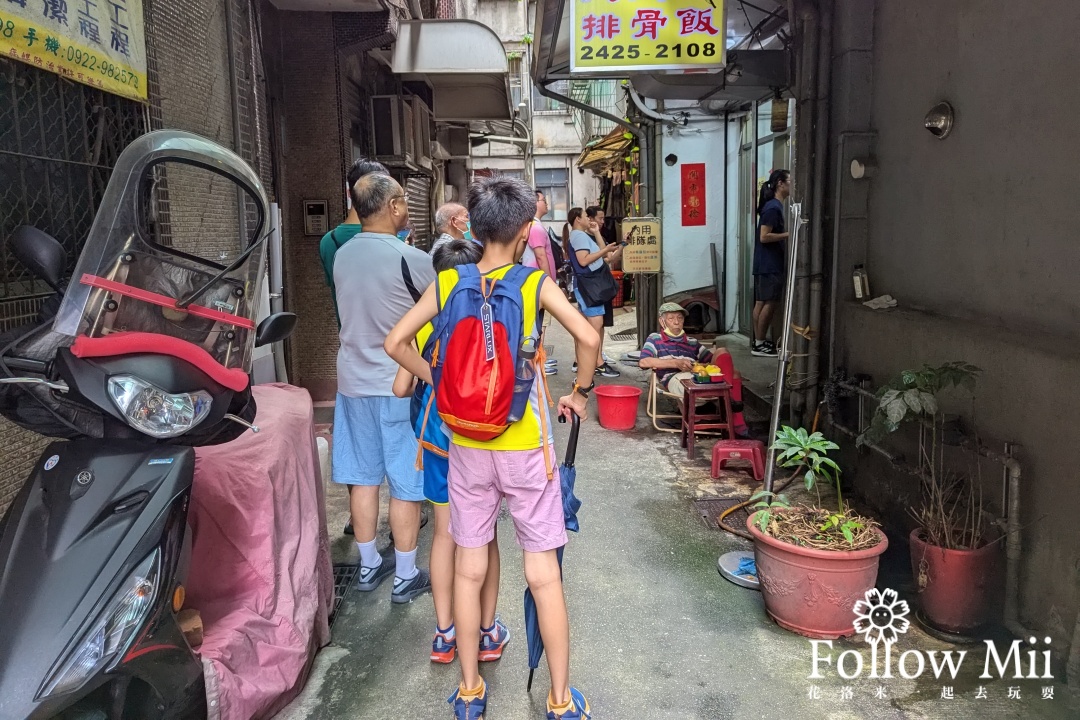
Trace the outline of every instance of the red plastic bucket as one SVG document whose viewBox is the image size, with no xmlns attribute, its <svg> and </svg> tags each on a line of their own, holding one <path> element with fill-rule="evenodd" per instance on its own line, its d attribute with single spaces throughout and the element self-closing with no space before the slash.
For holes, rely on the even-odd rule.
<svg viewBox="0 0 1080 720">
<path fill-rule="evenodd" d="M 629 430 L 634 428 L 636 422 L 639 400 L 642 390 L 636 387 L 621 385 L 602 385 L 595 388 L 594 392 L 597 397 L 599 420 L 601 426 L 607 429 L 616 430 Z"/>
</svg>

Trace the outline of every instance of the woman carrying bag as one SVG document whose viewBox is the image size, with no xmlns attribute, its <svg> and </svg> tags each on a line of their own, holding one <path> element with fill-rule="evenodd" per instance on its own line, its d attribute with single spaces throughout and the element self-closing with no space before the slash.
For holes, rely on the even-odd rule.
<svg viewBox="0 0 1080 720">
<path fill-rule="evenodd" d="M 618 287 L 608 264 L 608 259 L 622 251 L 621 246 L 614 244 L 601 246 L 593 235 L 600 235 L 596 223 L 588 219 L 582 208 L 572 208 L 568 214 L 568 222 L 563 231 L 563 245 L 569 249 L 567 254 L 574 272 L 574 293 L 580 310 L 601 337 L 596 374 L 608 378 L 620 377 L 620 373 L 603 360 L 604 331 L 603 327 L 605 304 L 616 296 Z"/>
</svg>

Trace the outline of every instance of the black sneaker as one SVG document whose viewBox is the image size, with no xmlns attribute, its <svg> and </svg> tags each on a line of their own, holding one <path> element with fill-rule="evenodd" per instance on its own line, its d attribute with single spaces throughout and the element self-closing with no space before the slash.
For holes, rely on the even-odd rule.
<svg viewBox="0 0 1080 720">
<path fill-rule="evenodd" d="M 621 377 L 621 373 L 605 362 L 596 368 L 596 374 L 606 378 L 616 378 Z"/>
<path fill-rule="evenodd" d="M 417 575 L 409 580 L 403 580 L 399 578 L 395 578 L 394 587 L 391 599 L 393 603 L 399 604 L 408 603 L 417 597 L 431 591 L 431 586 L 430 575 L 428 571 L 422 569 L 418 569 Z"/>
<path fill-rule="evenodd" d="M 392 546 L 380 554 L 383 562 L 376 568 L 369 568 L 361 565 L 358 572 L 357 589 L 362 592 L 370 592 L 374 590 L 388 577 L 394 574 L 396 567 L 396 555 Z"/>
<path fill-rule="evenodd" d="M 751 353 L 752 356 L 761 357 L 769 357 L 773 358 L 778 357 L 778 352 L 774 344 L 768 341 L 763 341 L 752 346 Z"/>
</svg>

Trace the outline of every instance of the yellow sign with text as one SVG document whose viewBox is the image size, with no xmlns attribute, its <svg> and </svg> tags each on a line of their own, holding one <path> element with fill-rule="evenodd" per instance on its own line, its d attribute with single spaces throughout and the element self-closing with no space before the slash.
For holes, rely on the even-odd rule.
<svg viewBox="0 0 1080 720">
<path fill-rule="evenodd" d="M 571 31 L 572 40 L 571 73 L 586 75 L 619 75 L 631 71 L 672 72 L 707 72 L 719 70 L 725 64 L 725 0 L 572 0 Z"/>
<path fill-rule="evenodd" d="M 0 54 L 107 92 L 143 101 L 147 100 L 146 56 L 142 0 L 8 0 L 0 4 Z"/>
<path fill-rule="evenodd" d="M 622 228 L 625 245 L 623 252 L 622 270 L 627 273 L 659 273 L 661 269 L 662 240 L 661 219 L 654 217 L 646 218 L 627 218 L 622 221 Z"/>
</svg>

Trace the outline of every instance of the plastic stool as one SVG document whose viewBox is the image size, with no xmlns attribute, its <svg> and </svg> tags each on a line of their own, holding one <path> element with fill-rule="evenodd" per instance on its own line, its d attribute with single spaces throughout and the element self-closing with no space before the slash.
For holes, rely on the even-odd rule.
<svg viewBox="0 0 1080 720">
<path fill-rule="evenodd" d="M 747 460 L 751 462 L 755 480 L 762 481 L 765 475 L 765 446 L 763 442 L 755 440 L 731 439 L 733 440 L 721 439 L 714 446 L 712 452 L 712 468 L 711 473 L 713 478 L 719 477 L 721 469 L 731 460 Z"/>
</svg>

